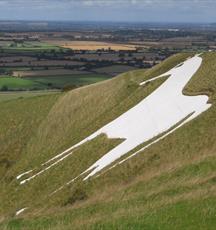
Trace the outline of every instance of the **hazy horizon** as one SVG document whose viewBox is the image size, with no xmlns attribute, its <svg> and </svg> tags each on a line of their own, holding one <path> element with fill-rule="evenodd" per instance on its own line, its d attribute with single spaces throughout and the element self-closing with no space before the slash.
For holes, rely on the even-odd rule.
<svg viewBox="0 0 216 230">
<path fill-rule="evenodd" d="M 216 1 L 214 0 L 167 0 L 63 0 L 59 1 L 55 0 L 0 0 L 0 20 L 12 20 L 37 21 L 62 21 L 105 22 L 120 22 L 159 23 L 212 23 L 216 22 Z"/>
<path fill-rule="evenodd" d="M 128 21 L 102 20 L 83 20 L 65 19 L 25 19 L 0 19 L 1 22 L 60 22 L 79 23 L 107 23 L 126 24 L 151 24 L 160 25 L 158 24 L 165 25 L 169 24 L 172 25 L 181 25 L 192 24 L 196 25 L 209 24 L 216 24 L 216 21 L 202 22 L 203 21 L 198 22 L 188 21 L 183 22 L 179 21 L 172 21 L 174 22 L 166 21 Z"/>
</svg>

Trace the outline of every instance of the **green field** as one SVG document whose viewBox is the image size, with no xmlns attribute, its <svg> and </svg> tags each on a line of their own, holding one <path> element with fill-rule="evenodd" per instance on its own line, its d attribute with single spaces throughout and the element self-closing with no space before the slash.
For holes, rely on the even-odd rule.
<svg viewBox="0 0 216 230">
<path fill-rule="evenodd" d="M 90 84 L 105 80 L 110 78 L 109 76 L 101 74 L 82 74 L 78 75 L 73 75 L 51 76 L 30 77 L 20 78 L 16 77 L 12 77 L 0 76 L 0 90 L 4 91 L 8 90 L 33 90 L 52 89 L 60 89 L 66 86 L 72 86 L 76 87 Z M 6 90 L 5 89 L 6 86 Z"/>
<path fill-rule="evenodd" d="M 18 174 L 31 168 L 38 170 L 42 167 L 41 163 L 74 144 L 128 110 L 142 100 L 163 83 L 165 79 L 159 79 L 144 86 L 138 85 L 142 81 L 159 75 L 180 63 L 193 54 L 181 54 L 173 56 L 162 63 L 147 71 L 141 70 L 126 73 L 110 80 L 80 88 L 64 93 L 0 102 L 0 144 L 0 229 L 36 230 L 49 229 L 55 230 L 86 229 L 153 229 L 195 229 L 215 229 L 216 225 L 216 182 L 216 138 L 215 134 L 216 126 L 216 83 L 215 79 L 216 65 L 216 52 L 202 54 L 203 62 L 201 67 L 184 89 L 184 95 L 208 94 L 212 105 L 210 109 L 165 138 L 128 161 L 97 177 L 84 182 L 80 179 L 51 196 L 52 192 L 73 178 L 89 166 L 102 155 L 122 141 L 118 139 L 108 139 L 105 135 L 101 135 L 93 140 L 76 149 L 72 155 L 48 171 L 22 186 L 15 180 Z M 15 212 L 25 207 L 29 208 L 17 218 Z"/>
<path fill-rule="evenodd" d="M 24 78 L 26 79 L 37 82 L 41 84 L 47 85 L 52 84 L 53 87 L 63 87 L 67 85 L 83 85 L 95 83 L 100 81 L 105 80 L 110 78 L 110 76 L 99 74 L 82 74 L 78 75 L 75 74 L 73 75 L 52 76 L 48 76 L 32 77 L 28 77 Z"/>
<path fill-rule="evenodd" d="M 0 47 L 1 52 L 8 53 L 17 53 L 15 54 L 34 52 L 32 53 L 49 52 L 61 52 L 67 49 L 54 45 L 36 41 L 29 42 L 23 41 L 25 42 L 9 42 L 5 45 L 1 46 Z"/>
<path fill-rule="evenodd" d="M 1 49 L 5 51 L 48 51 L 52 50 L 56 51 L 63 50 L 63 49 L 57 46 L 41 42 L 34 41 L 32 42 L 7 42 L 9 43 L 3 46 L 0 46 Z"/>
<path fill-rule="evenodd" d="M 10 90 L 23 90 L 37 88 L 42 88 L 42 85 L 36 82 L 26 79 L 17 78 L 13 77 L 6 77 L 2 76 L 4 77 L 0 77 L 0 89 L 4 90 L 6 86 L 6 88 L 7 90 L 4 91 Z"/>
</svg>

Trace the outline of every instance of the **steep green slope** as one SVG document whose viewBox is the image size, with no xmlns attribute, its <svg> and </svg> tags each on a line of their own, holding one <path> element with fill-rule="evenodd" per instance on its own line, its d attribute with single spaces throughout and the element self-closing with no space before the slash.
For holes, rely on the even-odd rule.
<svg viewBox="0 0 216 230">
<path fill-rule="evenodd" d="M 30 138 L 34 135 L 36 130 L 38 126 L 47 115 L 52 106 L 53 106 L 59 95 L 57 94 L 50 95 L 40 96 L 29 98 L 20 98 L 13 100 L 0 102 L 0 177 L 2 180 L 2 175 L 4 175 L 6 169 L 9 169 L 16 164 L 20 157 L 22 157 L 22 152 L 25 148 Z"/>
<path fill-rule="evenodd" d="M 40 167 L 40 163 L 82 139 L 100 127 L 124 112 L 144 98 L 162 83 L 165 79 L 158 80 L 142 88 L 137 84 L 145 79 L 156 76 L 164 72 L 184 60 L 189 55 L 178 55 L 169 59 L 160 65 L 146 72 L 140 71 L 131 72 L 105 82 L 75 90 L 61 96 L 37 128 L 27 143 L 18 162 L 7 171 L 7 175 L 1 185 L 0 201 L 1 209 L 1 219 L 6 221 L 9 217 L 14 215 L 15 211 L 24 207 L 30 207 L 22 215 L 22 219 L 10 219 L 1 225 L 6 229 L 139 229 L 173 229 L 173 225 L 177 229 L 211 229 L 215 224 L 215 193 L 215 156 L 216 144 L 215 137 L 216 123 L 215 98 L 216 82 L 215 78 L 216 60 L 216 53 L 203 54 L 203 63 L 197 74 L 192 79 L 183 92 L 192 95 L 203 93 L 209 93 L 213 106 L 208 111 L 172 134 L 130 160 L 96 178 L 86 182 L 78 181 L 50 197 L 50 193 L 76 175 L 122 140 L 109 140 L 103 135 L 79 148 L 69 159 L 23 186 L 19 185 L 15 179 L 16 174 L 32 168 Z"/>
</svg>

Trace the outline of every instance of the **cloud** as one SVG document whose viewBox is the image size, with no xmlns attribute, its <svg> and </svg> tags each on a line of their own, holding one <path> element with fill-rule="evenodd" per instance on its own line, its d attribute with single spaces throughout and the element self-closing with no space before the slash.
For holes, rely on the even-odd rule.
<svg viewBox="0 0 216 230">
<path fill-rule="evenodd" d="M 151 7 L 156 8 L 160 7 L 164 8 L 169 7 L 178 7 L 182 8 L 186 6 L 191 7 L 197 8 L 208 7 L 216 7 L 216 1 L 214 0 L 180 0 L 182 1 L 176 0 L 0 0 L 0 5 L 3 6 L 11 6 L 24 7 L 29 8 L 37 6 L 50 6 L 54 4 L 61 5 L 67 7 L 88 7 L 86 8 L 93 7 L 109 7 L 113 8 L 130 7 L 137 7 L 137 8 L 141 7 L 145 8 L 146 7 Z"/>
</svg>

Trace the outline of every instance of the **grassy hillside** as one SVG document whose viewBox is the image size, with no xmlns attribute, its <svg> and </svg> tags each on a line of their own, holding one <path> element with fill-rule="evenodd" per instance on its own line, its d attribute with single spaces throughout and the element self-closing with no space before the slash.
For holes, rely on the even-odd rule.
<svg viewBox="0 0 216 230">
<path fill-rule="evenodd" d="M 23 150 L 28 142 L 30 137 L 34 134 L 38 126 L 41 122 L 47 115 L 50 109 L 58 97 L 58 93 L 46 96 L 37 96 L 29 98 L 20 98 L 13 100 L 5 101 L 1 101 L 0 104 L 1 109 L 0 116 L 0 121 L 1 126 L 0 133 L 0 141 L 1 145 L 0 152 L 0 171 L 1 179 L 4 174 L 6 170 L 13 166 L 21 156 Z"/>
<path fill-rule="evenodd" d="M 20 99 L 32 97 L 45 95 L 50 94 L 52 94 L 61 93 L 57 90 L 43 90 L 39 91 L 20 91 L 4 92 L 0 92 L 0 102 L 12 100 L 16 99 Z"/>
<path fill-rule="evenodd" d="M 0 112 L 1 120 L 1 150 L 0 154 L 7 161 L 13 160 L 13 164 L 5 166 L 2 173 L 0 189 L 0 220 L 2 229 L 166 229 L 215 229 L 215 203 L 215 176 L 216 160 L 215 156 L 216 144 L 215 136 L 216 116 L 215 102 L 216 98 L 216 53 L 207 53 L 202 55 L 203 62 L 201 67 L 184 90 L 185 94 L 194 95 L 207 93 L 213 105 L 209 110 L 167 137 L 118 167 L 106 172 L 101 176 L 85 182 L 79 180 L 51 196 L 52 192 L 80 173 L 106 152 L 122 141 L 118 139 L 107 139 L 105 135 L 100 136 L 80 147 L 65 161 L 24 185 L 20 186 L 15 178 L 18 174 L 31 168 L 40 169 L 40 164 L 46 160 L 81 140 L 103 125 L 112 120 L 130 108 L 148 95 L 166 79 L 159 79 L 143 87 L 137 84 L 145 79 L 159 75 L 187 58 L 190 54 L 181 54 L 174 56 L 152 69 L 145 72 L 141 70 L 127 73 L 110 80 L 74 90 L 62 95 L 50 95 L 0 103 L 5 108 Z M 30 208 L 15 219 L 15 211 L 25 207 Z M 17 142 L 21 146 L 15 155 L 13 150 L 17 148 Z M 12 120 L 15 124 L 11 125 Z"/>
</svg>

